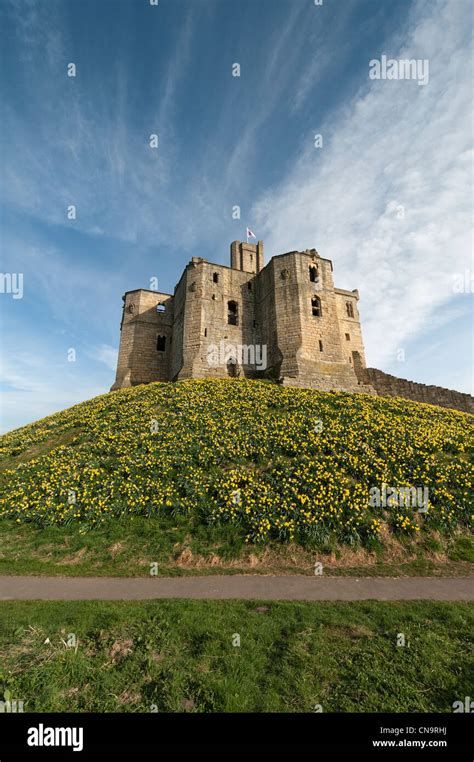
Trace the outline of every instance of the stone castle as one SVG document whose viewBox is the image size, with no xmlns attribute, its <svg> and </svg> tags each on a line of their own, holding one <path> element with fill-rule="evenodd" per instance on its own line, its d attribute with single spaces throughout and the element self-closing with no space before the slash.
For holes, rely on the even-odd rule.
<svg viewBox="0 0 474 762">
<path fill-rule="evenodd" d="M 265 266 L 263 241 L 253 244 L 234 240 L 230 248 L 230 267 L 214 264 L 200 257 L 193 257 L 181 276 L 173 295 L 145 289 L 130 290 L 124 295 L 120 345 L 116 378 L 111 390 L 158 381 L 174 381 L 195 377 L 232 377 L 267 378 L 285 385 L 311 387 L 326 391 L 338 390 L 400 396 L 472 412 L 474 399 L 467 394 L 409 382 L 366 367 L 363 341 L 358 309 L 359 292 L 334 287 L 332 262 L 320 256 L 315 249 L 288 252 L 274 257 Z"/>
</svg>

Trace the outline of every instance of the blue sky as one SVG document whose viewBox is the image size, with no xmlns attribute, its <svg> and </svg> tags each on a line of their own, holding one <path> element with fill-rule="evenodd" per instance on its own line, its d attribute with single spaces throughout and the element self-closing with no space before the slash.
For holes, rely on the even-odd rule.
<svg viewBox="0 0 474 762">
<path fill-rule="evenodd" d="M 472 275 L 472 78 L 471 0 L 325 0 L 317 7 L 313 0 L 160 0 L 157 7 L 144 0 L 0 0 L 1 41 L 1 229 L 2 273 L 23 273 L 23 298 L 0 292 L 2 429 L 9 430 L 108 390 L 114 378 L 123 293 L 158 278 L 160 291 L 172 292 L 184 266 L 194 254 L 228 265 L 230 241 L 244 238 L 247 224 L 265 241 L 266 258 L 293 249 L 315 248 L 334 263 L 336 286 L 358 289 L 368 364 L 413 380 L 471 392 L 473 366 Z M 385 54 L 389 57 L 429 60 L 429 83 L 369 79 L 369 61 Z M 159 134 L 159 149 L 150 149 L 149 134 Z M 67 77 L 67 64 L 76 64 L 76 77 Z M 241 206 L 241 220 L 231 218 L 234 205 Z M 454 285 L 467 270 L 463 292 Z M 68 219 L 67 208 L 76 206 L 76 220 Z M 323 147 L 315 147 L 314 134 L 323 135 Z M 240 77 L 231 76 L 234 63 L 240 63 Z M 68 362 L 69 349 L 75 349 L 76 362 Z"/>
</svg>

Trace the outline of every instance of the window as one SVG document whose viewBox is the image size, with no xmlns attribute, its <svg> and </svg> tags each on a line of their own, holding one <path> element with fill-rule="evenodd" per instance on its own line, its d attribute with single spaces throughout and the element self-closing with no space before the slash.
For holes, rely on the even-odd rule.
<svg viewBox="0 0 474 762">
<path fill-rule="evenodd" d="M 318 279 L 318 271 L 316 266 L 315 265 L 311 265 L 310 267 L 309 265 L 309 271 L 310 281 L 316 283 Z"/>
<path fill-rule="evenodd" d="M 319 297 L 315 296 L 316 297 L 313 297 L 311 301 L 312 309 L 312 315 L 315 316 L 320 317 L 322 316 L 322 312 L 321 301 Z"/>
<path fill-rule="evenodd" d="M 252 289 L 252 284 L 249 280 L 248 285 L 248 290 L 251 291 Z"/>
<path fill-rule="evenodd" d="M 216 295 L 214 294 L 212 294 L 212 300 L 216 300 Z"/>
<path fill-rule="evenodd" d="M 240 372 L 238 364 L 236 359 L 232 357 L 228 360 L 227 365 L 227 372 L 230 377 L 235 378 L 239 376 Z"/>
<path fill-rule="evenodd" d="M 350 341 L 350 335 L 349 333 L 345 333 L 345 337 L 346 341 Z"/>
<path fill-rule="evenodd" d="M 354 317 L 354 313 L 353 304 L 349 302 L 346 302 L 346 308 L 347 316 L 352 318 Z"/>
<path fill-rule="evenodd" d="M 238 325 L 238 304 L 234 301 L 228 301 L 228 324 L 233 325 Z"/>
<path fill-rule="evenodd" d="M 319 351 L 322 352 L 323 350 L 323 344 L 322 340 L 319 340 Z"/>
<path fill-rule="evenodd" d="M 213 275 L 213 281 L 214 283 L 218 283 L 219 279 L 218 273 L 214 272 Z"/>
<path fill-rule="evenodd" d="M 164 313 L 166 310 L 166 306 L 162 303 L 158 303 L 156 309 L 157 312 L 160 313 Z"/>
<path fill-rule="evenodd" d="M 166 341 L 166 337 L 164 336 L 158 335 L 157 340 L 157 351 L 163 352 L 165 351 Z"/>
<path fill-rule="evenodd" d="M 204 336 L 207 337 L 207 326 L 204 330 Z"/>
</svg>

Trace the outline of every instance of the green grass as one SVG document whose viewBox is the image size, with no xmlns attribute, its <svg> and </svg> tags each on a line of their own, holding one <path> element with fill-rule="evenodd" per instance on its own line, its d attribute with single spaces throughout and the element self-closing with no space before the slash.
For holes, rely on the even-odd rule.
<svg viewBox="0 0 474 762">
<path fill-rule="evenodd" d="M 194 379 L 174 384 L 150 384 L 103 395 L 0 437 L 0 574 L 148 575 L 151 563 L 157 562 L 160 574 L 260 572 L 313 574 L 315 560 L 323 562 L 327 574 L 409 575 L 469 575 L 474 557 L 474 543 L 468 533 L 472 525 L 474 484 L 474 416 L 405 400 L 287 388 L 259 381 Z M 415 506 L 372 503 L 372 490 L 386 485 L 399 489 L 409 486 L 429 491 L 429 511 L 421 514 Z"/>
<path fill-rule="evenodd" d="M 191 534 L 200 525 L 227 527 L 237 542 L 294 542 L 310 549 L 334 543 L 367 547 L 392 537 L 438 534 L 449 536 L 458 530 L 466 532 L 472 523 L 474 482 L 474 416 L 402 399 L 281 387 L 275 384 L 241 379 L 193 379 L 175 384 L 156 383 L 117 391 L 88 401 L 0 437 L 0 518 L 20 524 L 31 523 L 41 527 L 81 523 L 85 531 L 120 515 L 186 517 Z M 396 499 L 401 490 L 420 490 L 430 502 L 426 513 L 417 511 L 419 506 Z M 384 484 L 395 493 L 391 503 L 379 500 Z"/>
<path fill-rule="evenodd" d="M 472 537 L 459 537 L 449 557 L 454 561 L 463 561 L 471 563 L 474 563 L 474 542 Z"/>
<path fill-rule="evenodd" d="M 248 712 L 312 712 L 319 703 L 325 712 L 429 712 L 452 712 L 452 703 L 472 694 L 474 606 L 460 603 L 278 603 L 183 601 L 156 602 L 4 602 L 0 604 L 0 693 L 25 702 L 25 711 L 81 711 Z M 76 636 L 77 649 L 65 646 L 70 632 Z M 396 646 L 398 634 L 405 634 L 406 647 Z M 231 643 L 237 633 L 240 637 L 240 648 Z"/>
<path fill-rule="evenodd" d="M 366 551 L 355 552 L 344 560 L 345 547 L 336 545 L 320 549 L 305 549 L 292 544 L 271 543 L 266 545 L 250 546 L 244 543 L 237 527 L 225 526 L 191 525 L 187 516 L 154 516 L 148 517 L 123 515 L 85 532 L 80 523 L 39 528 L 31 524 L 0 523 L 0 574 L 83 576 L 149 576 L 151 562 L 157 562 L 159 576 L 236 573 L 314 574 L 314 561 L 322 561 L 325 575 L 386 576 L 470 576 L 473 572 L 474 538 L 461 535 L 439 541 L 433 538 L 406 538 L 402 544 L 392 548 L 390 559 L 382 546 L 375 548 L 371 554 Z"/>
</svg>

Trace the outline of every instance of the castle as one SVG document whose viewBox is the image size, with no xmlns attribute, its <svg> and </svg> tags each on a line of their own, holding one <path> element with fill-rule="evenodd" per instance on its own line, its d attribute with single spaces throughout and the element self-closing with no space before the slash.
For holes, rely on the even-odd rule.
<svg viewBox="0 0 474 762">
<path fill-rule="evenodd" d="M 263 241 L 254 244 L 234 240 L 230 249 L 230 267 L 214 264 L 195 256 L 184 270 L 173 295 L 142 289 L 125 293 L 117 374 L 113 389 L 155 381 L 173 381 L 193 377 L 212 377 L 243 376 L 253 378 L 268 378 L 286 384 L 314 387 L 319 389 L 361 391 L 353 363 L 365 367 L 364 349 L 357 305 L 359 295 L 357 290 L 348 291 L 334 287 L 332 262 L 320 256 L 315 249 L 290 252 L 273 257 L 265 266 Z"/>
<path fill-rule="evenodd" d="M 474 400 L 470 395 L 400 379 L 373 368 L 367 368 L 358 309 L 359 292 L 334 287 L 332 262 L 320 256 L 315 249 L 289 252 L 275 256 L 265 266 L 263 244 L 234 241 L 230 248 L 230 267 L 214 264 L 201 257 L 193 257 L 182 274 L 173 295 L 145 289 L 130 290 L 124 294 L 120 344 L 116 378 L 111 390 L 158 381 L 175 381 L 188 378 L 238 376 L 270 379 L 285 385 L 311 387 L 325 391 L 338 390 L 402 397 L 474 413 Z"/>
</svg>

